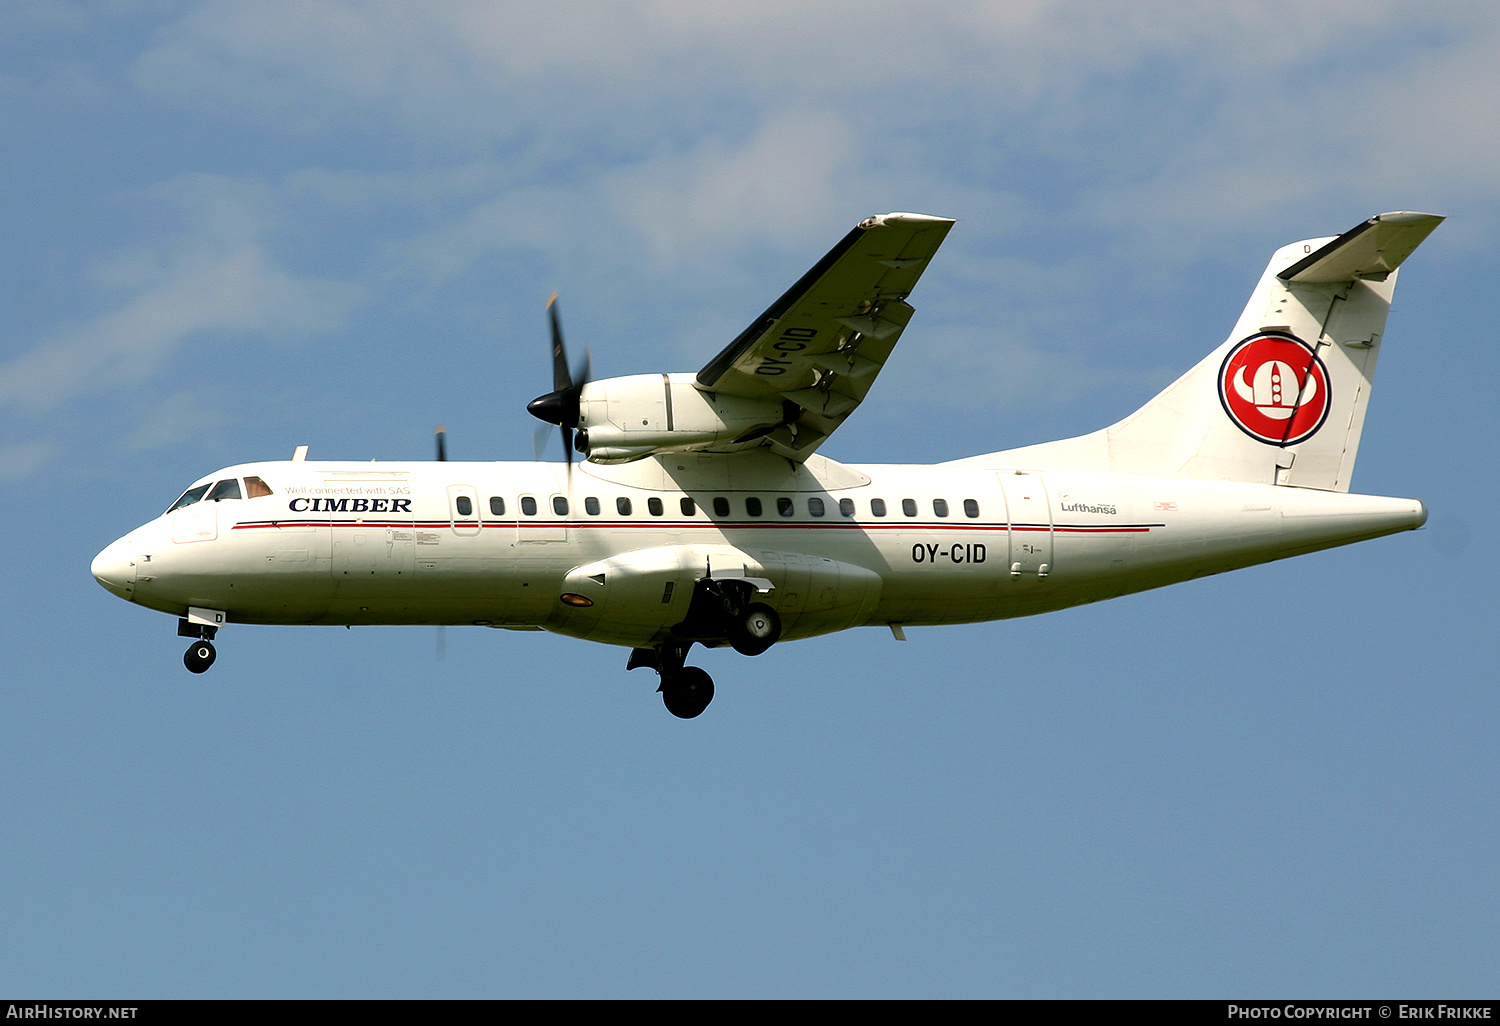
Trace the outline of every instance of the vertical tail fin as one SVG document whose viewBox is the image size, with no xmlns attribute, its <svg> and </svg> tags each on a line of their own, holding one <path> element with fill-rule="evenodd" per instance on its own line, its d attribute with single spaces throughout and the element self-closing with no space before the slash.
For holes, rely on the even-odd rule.
<svg viewBox="0 0 1500 1026">
<path fill-rule="evenodd" d="M 1053 465 L 1160 476 L 1242 481 L 1347 491 L 1363 426 L 1374 371 L 1399 265 L 1444 218 L 1431 214 L 1400 212 L 1380 214 L 1340 236 L 1297 243 L 1276 251 L 1228 341 L 1126 420 L 1094 434 L 1005 453 L 1021 465 Z"/>
</svg>

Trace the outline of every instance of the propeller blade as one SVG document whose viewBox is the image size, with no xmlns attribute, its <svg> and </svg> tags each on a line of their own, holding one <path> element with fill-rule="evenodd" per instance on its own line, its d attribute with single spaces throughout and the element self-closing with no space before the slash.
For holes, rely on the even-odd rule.
<svg viewBox="0 0 1500 1026">
<path fill-rule="evenodd" d="M 567 366 L 565 346 L 557 303 L 557 293 L 553 292 L 546 303 L 550 323 L 554 381 L 554 391 L 559 392 L 572 390 L 574 383 Z"/>
<path fill-rule="evenodd" d="M 574 386 L 581 396 L 583 387 L 592 380 L 592 357 L 590 348 L 586 347 L 582 361 L 578 365 L 573 376 Z"/>
<path fill-rule="evenodd" d="M 447 461 L 446 448 L 446 432 L 444 426 L 440 424 L 435 430 L 436 458 L 439 461 Z"/>
<path fill-rule="evenodd" d="M 587 348 L 575 371 L 569 371 L 556 292 L 547 300 L 553 370 L 554 390 L 531 401 L 527 407 L 529 413 L 547 423 L 561 428 L 565 460 L 570 475 L 575 448 L 574 433 L 581 425 L 581 395 L 592 376 L 592 351 Z M 534 437 L 534 454 L 539 460 L 544 444 L 544 433 L 540 431 Z"/>
</svg>

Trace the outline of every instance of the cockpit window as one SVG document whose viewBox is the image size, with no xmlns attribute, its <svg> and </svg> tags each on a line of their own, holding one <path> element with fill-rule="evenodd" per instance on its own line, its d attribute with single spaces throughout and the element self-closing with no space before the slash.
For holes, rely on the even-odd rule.
<svg viewBox="0 0 1500 1026">
<path fill-rule="evenodd" d="M 245 498 L 250 499 L 273 495 L 272 491 L 261 478 L 254 476 L 249 476 L 244 479 L 246 493 Z"/>
<path fill-rule="evenodd" d="M 216 501 L 228 499 L 241 499 L 241 493 L 238 480 L 232 478 L 218 482 L 207 497 L 209 501 Z"/>
<path fill-rule="evenodd" d="M 210 484 L 205 484 L 188 489 L 166 512 L 170 513 L 175 510 L 197 502 L 202 498 L 209 488 Z"/>
</svg>

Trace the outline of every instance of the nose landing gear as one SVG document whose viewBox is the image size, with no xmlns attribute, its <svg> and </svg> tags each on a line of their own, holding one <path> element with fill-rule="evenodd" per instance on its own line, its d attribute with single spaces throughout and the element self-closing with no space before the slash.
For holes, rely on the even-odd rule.
<svg viewBox="0 0 1500 1026">
<path fill-rule="evenodd" d="M 216 651 L 212 641 L 217 631 L 217 626 L 195 622 L 187 618 L 179 618 L 178 635 L 197 639 L 188 649 L 183 658 L 184 664 L 189 671 L 196 674 L 205 673 L 216 659 Z M 223 614 L 218 614 L 221 619 Z"/>
</svg>

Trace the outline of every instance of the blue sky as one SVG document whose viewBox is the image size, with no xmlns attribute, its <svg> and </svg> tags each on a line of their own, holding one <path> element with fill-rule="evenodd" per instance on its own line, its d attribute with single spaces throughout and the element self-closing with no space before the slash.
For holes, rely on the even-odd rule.
<svg viewBox="0 0 1500 1026">
<path fill-rule="evenodd" d="M 1016 2 L 763 4 L 387 2 L 372 0 L 12 0 L 0 7 L 0 310 L 0 479 L 18 569 L 1 597 L 7 670 L 0 717 L 0 993 L 65 996 L 1495 996 L 1500 949 L 1495 577 L 1495 292 L 1500 216 L 1500 16 L 1482 2 Z M 673 720 L 622 651 L 548 636 L 451 628 L 439 663 L 431 629 L 228 629 L 209 675 L 187 675 L 171 619 L 112 599 L 87 574 L 93 554 L 217 467 L 311 448 L 313 458 L 425 458 L 442 421 L 455 459 L 530 459 L 528 400 L 548 387 L 543 301 L 559 290 L 571 344 L 591 346 L 598 375 L 697 369 L 865 214 L 911 209 L 960 219 L 912 299 L 918 312 L 875 391 L 825 451 L 844 462 L 937 461 L 1093 430 L 1129 412 L 1225 337 L 1273 249 L 1400 208 L 1450 216 L 1403 269 L 1354 483 L 1358 491 L 1423 498 L 1433 512 L 1426 530 L 1031 620 L 910 632 L 905 645 L 874 629 L 777 647 L 755 660 L 706 652 L 719 696 L 700 720 Z"/>
</svg>

